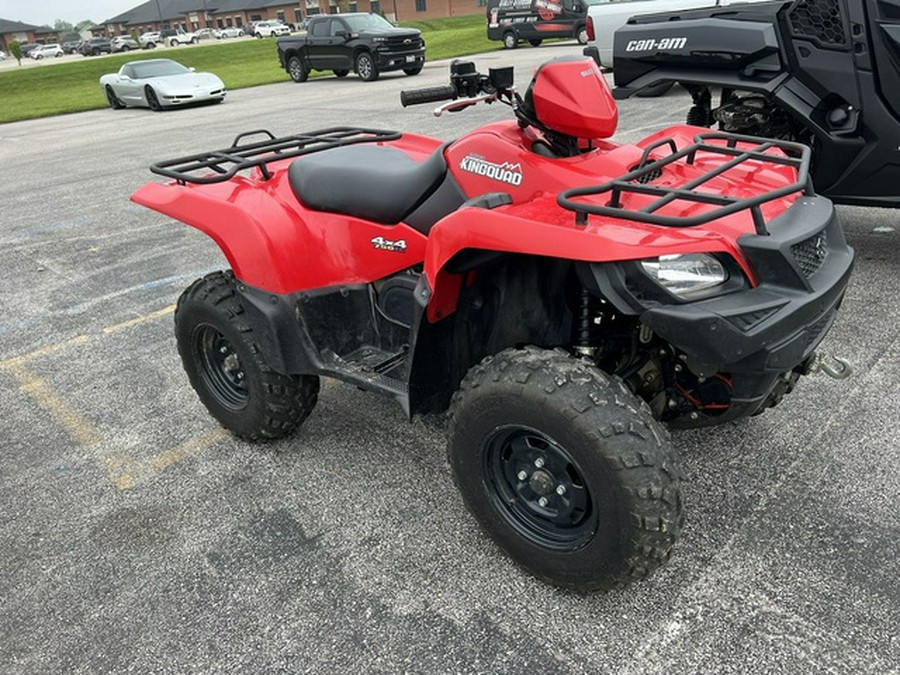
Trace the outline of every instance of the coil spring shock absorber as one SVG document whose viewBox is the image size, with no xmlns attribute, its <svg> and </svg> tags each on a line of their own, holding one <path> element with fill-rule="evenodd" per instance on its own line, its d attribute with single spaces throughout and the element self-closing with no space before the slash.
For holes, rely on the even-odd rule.
<svg viewBox="0 0 900 675">
<path fill-rule="evenodd" d="M 577 322 L 577 341 L 575 347 L 575 353 L 592 358 L 596 356 L 597 349 L 595 337 L 597 329 L 595 318 L 597 311 L 598 299 L 591 295 L 587 289 L 582 288 L 580 293 L 579 300 Z"/>
</svg>

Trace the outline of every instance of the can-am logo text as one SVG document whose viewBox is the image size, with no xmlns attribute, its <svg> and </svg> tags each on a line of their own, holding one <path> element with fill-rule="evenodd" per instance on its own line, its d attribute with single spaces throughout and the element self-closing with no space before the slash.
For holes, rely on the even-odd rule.
<svg viewBox="0 0 900 675">
<path fill-rule="evenodd" d="M 670 38 L 652 39 L 632 40 L 627 43 L 625 49 L 626 52 L 661 50 L 672 50 L 681 49 L 686 46 L 687 37 L 668 37 Z"/>
<path fill-rule="evenodd" d="M 460 169 L 464 171 L 516 186 L 520 185 L 523 179 L 520 164 L 512 164 L 505 162 L 502 164 L 496 164 L 474 155 L 467 155 L 460 163 Z"/>
</svg>

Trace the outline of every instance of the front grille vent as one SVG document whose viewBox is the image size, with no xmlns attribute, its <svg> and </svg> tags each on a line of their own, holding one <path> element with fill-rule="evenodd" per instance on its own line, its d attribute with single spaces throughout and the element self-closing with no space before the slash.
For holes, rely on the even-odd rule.
<svg viewBox="0 0 900 675">
<path fill-rule="evenodd" d="M 826 231 L 823 231 L 797 244 L 791 246 L 791 251 L 794 258 L 805 277 L 810 277 L 819 269 L 826 259 L 828 251 Z"/>
<path fill-rule="evenodd" d="M 796 37 L 803 37 L 815 39 L 822 47 L 834 47 L 841 48 L 847 45 L 847 37 L 843 20 L 841 13 L 840 0 L 799 0 L 790 8 L 789 17 L 792 34 Z"/>
</svg>

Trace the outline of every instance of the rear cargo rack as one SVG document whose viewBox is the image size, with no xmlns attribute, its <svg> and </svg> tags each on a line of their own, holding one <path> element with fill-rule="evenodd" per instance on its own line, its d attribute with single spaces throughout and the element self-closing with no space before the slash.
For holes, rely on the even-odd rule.
<svg viewBox="0 0 900 675">
<path fill-rule="evenodd" d="M 668 227 L 690 227 L 703 224 L 743 210 L 750 210 L 756 231 L 760 235 L 768 235 L 761 209 L 761 204 L 798 192 L 811 197 L 814 193 L 809 171 L 810 149 L 804 145 L 785 141 L 715 132 L 697 134 L 692 145 L 678 150 L 674 140 L 670 138 L 659 140 L 646 148 L 636 169 L 618 178 L 603 184 L 565 190 L 558 197 L 559 205 L 576 213 L 576 224 L 583 226 L 587 224 L 589 214 L 613 217 Z M 743 163 L 752 161 L 796 167 L 797 180 L 789 185 L 744 199 L 696 191 L 706 182 Z M 649 182 L 665 166 L 684 158 L 689 165 L 694 163 L 698 152 L 717 154 L 731 158 L 680 187 L 655 186 Z M 661 215 L 655 212 L 666 205 L 679 200 L 719 206 L 696 216 L 681 217 Z M 624 192 L 660 197 L 640 210 L 623 209 L 621 199 Z M 611 197 L 606 205 L 590 204 L 573 198 L 600 195 L 608 192 Z M 672 152 L 662 159 L 650 161 L 650 152 L 667 144 Z M 765 154 L 773 148 L 781 150 L 786 156 Z M 754 147 L 737 147 L 738 143 L 749 144 Z M 726 141 L 722 145 L 712 141 Z"/>
<path fill-rule="evenodd" d="M 267 166 L 269 162 L 276 161 L 354 144 L 397 140 L 402 136 L 401 132 L 353 127 L 333 127 L 320 130 L 282 137 L 277 137 L 268 130 L 254 130 L 238 135 L 230 147 L 222 150 L 201 153 L 156 163 L 149 168 L 152 173 L 173 179 L 182 185 L 188 183 L 207 184 L 227 181 L 240 171 L 258 166 L 264 179 L 268 180 L 272 175 Z M 242 139 L 260 135 L 267 136 L 265 140 L 241 144 Z"/>
</svg>

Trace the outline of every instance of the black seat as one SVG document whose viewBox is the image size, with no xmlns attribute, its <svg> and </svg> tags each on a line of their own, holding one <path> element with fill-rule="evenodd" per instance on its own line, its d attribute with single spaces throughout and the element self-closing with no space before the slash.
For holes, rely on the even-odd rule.
<svg viewBox="0 0 900 675">
<path fill-rule="evenodd" d="M 396 148 L 372 145 L 357 145 L 337 148 L 316 153 L 295 161 L 289 168 L 289 182 L 296 197 L 304 204 L 313 209 L 350 215 L 385 224 L 394 224 L 400 222 L 428 197 L 440 184 L 447 170 L 442 145 L 423 162 L 417 162 Z"/>
</svg>

